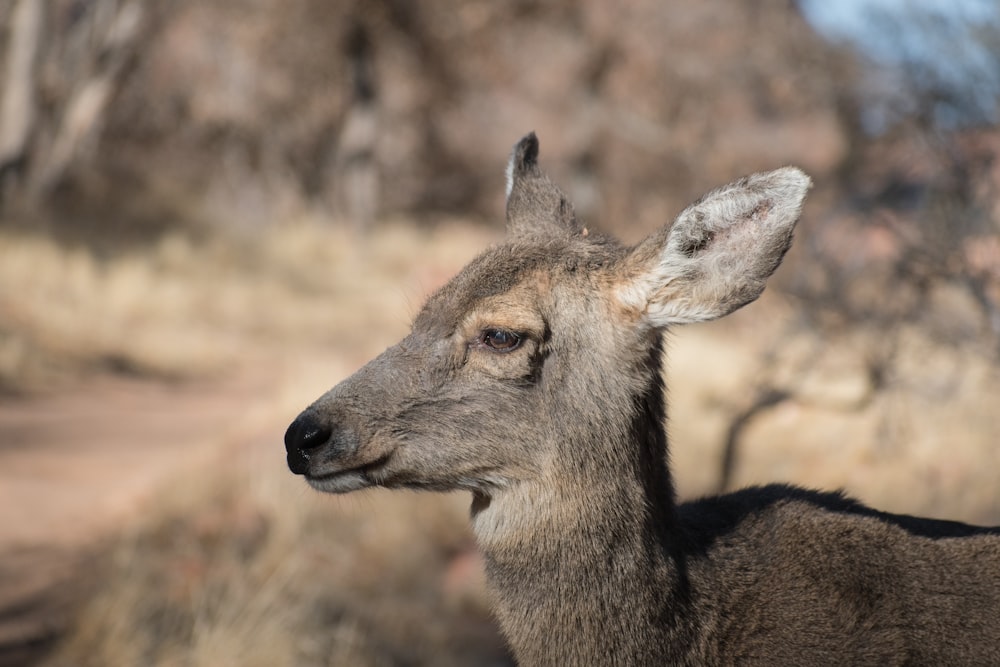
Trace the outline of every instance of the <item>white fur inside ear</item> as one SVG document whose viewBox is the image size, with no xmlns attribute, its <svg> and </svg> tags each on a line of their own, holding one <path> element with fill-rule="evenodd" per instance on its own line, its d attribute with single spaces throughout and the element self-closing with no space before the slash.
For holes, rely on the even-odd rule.
<svg viewBox="0 0 1000 667">
<path fill-rule="evenodd" d="M 640 269 L 618 288 L 616 296 L 626 308 L 640 313 L 649 325 L 658 328 L 678 324 L 716 319 L 756 299 L 763 290 L 768 277 L 775 271 L 791 242 L 792 231 L 801 211 L 802 201 L 810 185 L 810 179 L 797 168 L 785 168 L 752 175 L 712 192 L 682 212 L 674 224 L 647 239 L 636 251 L 641 260 Z"/>
<path fill-rule="evenodd" d="M 509 199 L 513 185 L 514 163 L 516 155 L 516 151 L 511 154 L 505 170 L 505 178 L 506 182 L 505 191 L 505 199 Z"/>
<path fill-rule="evenodd" d="M 669 257 L 661 257 L 661 261 L 649 272 L 624 285 L 619 286 L 616 295 L 620 303 L 630 310 L 641 313 L 645 322 L 654 328 L 662 328 L 679 324 L 715 319 L 714 309 L 682 297 L 669 300 L 655 299 L 656 293 L 670 290 L 670 284 L 676 277 L 684 275 L 685 268 L 681 262 L 671 261 Z"/>
<path fill-rule="evenodd" d="M 628 310 L 644 313 L 646 312 L 651 290 L 651 281 L 645 275 L 620 285 L 615 289 L 615 295 L 620 303 Z"/>
</svg>

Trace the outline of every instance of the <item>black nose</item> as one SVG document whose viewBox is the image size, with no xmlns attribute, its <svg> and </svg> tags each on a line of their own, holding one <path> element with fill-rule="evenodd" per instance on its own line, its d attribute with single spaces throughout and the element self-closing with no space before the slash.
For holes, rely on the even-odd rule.
<svg viewBox="0 0 1000 667">
<path fill-rule="evenodd" d="M 284 438 L 288 465 L 291 471 L 296 474 L 305 474 L 308 470 L 309 457 L 308 452 L 321 446 L 330 440 L 332 430 L 330 426 L 316 417 L 313 413 L 306 411 L 299 415 L 290 425 L 286 431 Z"/>
</svg>

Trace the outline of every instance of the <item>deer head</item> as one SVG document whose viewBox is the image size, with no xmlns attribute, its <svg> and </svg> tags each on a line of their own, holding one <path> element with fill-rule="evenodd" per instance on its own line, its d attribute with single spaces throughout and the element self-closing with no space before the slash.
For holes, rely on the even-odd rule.
<svg viewBox="0 0 1000 667">
<path fill-rule="evenodd" d="M 718 318 L 756 299 L 787 250 L 810 179 L 793 167 L 750 176 L 710 193 L 683 211 L 675 221 L 631 249 L 589 230 L 579 222 L 569 201 L 537 166 L 538 141 L 532 133 L 516 144 L 507 170 L 506 241 L 484 252 L 426 302 L 405 338 L 314 402 L 290 426 L 285 437 L 288 467 L 322 492 L 344 493 L 372 486 L 471 491 L 486 499 L 524 483 L 563 477 L 594 485 L 612 468 L 633 468 L 643 446 L 641 430 L 662 432 L 662 411 L 644 397 L 659 393 L 659 340 L 661 331 L 672 325 Z"/>
</svg>

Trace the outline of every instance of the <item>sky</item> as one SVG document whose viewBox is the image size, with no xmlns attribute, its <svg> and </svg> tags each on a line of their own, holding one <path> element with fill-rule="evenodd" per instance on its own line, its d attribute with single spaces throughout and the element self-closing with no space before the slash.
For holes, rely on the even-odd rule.
<svg viewBox="0 0 1000 667">
<path fill-rule="evenodd" d="M 864 87 L 868 104 L 862 121 L 875 134 L 892 122 L 893 116 L 920 108 L 921 104 L 929 106 L 933 120 L 941 126 L 951 127 L 998 122 L 1000 110 L 1000 0 L 799 0 L 799 5 L 806 18 L 820 34 L 830 41 L 848 44 L 868 59 L 871 66 Z"/>
</svg>

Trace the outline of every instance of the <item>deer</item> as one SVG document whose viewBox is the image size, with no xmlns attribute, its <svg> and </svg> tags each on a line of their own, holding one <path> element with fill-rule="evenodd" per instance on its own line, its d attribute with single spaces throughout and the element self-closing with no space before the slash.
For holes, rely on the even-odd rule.
<svg viewBox="0 0 1000 667">
<path fill-rule="evenodd" d="M 532 132 L 515 145 L 507 167 L 506 238 L 476 258 L 425 302 L 406 337 L 316 400 L 292 421 L 284 437 L 288 467 L 318 491 L 342 494 L 372 487 L 471 492 L 471 523 L 500 627 L 520 665 L 1000 665 L 1000 529 L 880 512 L 842 494 L 773 483 L 683 503 L 677 501 L 668 456 L 663 358 L 665 333 L 676 325 L 717 319 L 757 299 L 788 249 L 811 179 L 794 166 L 747 176 L 701 197 L 667 225 L 632 247 L 585 227 L 567 198 L 538 165 L 539 140 Z"/>
</svg>

